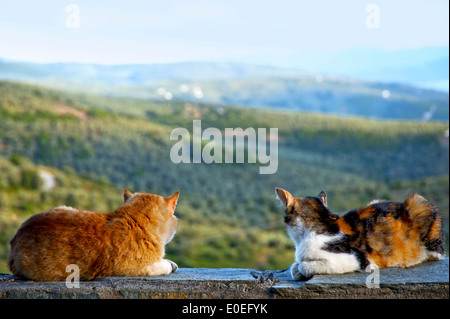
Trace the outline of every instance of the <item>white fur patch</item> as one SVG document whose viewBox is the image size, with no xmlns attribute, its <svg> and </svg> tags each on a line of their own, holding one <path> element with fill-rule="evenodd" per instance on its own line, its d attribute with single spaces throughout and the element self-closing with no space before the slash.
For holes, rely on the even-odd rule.
<svg viewBox="0 0 450 319">
<path fill-rule="evenodd" d="M 75 208 L 63 205 L 53 208 L 53 210 L 60 210 L 73 211 L 77 211 L 77 209 Z"/>
<path fill-rule="evenodd" d="M 330 252 L 322 249 L 326 244 L 340 239 L 344 234 L 331 235 L 319 234 L 313 231 L 306 230 L 305 227 L 297 226 L 295 227 L 288 227 L 288 232 L 295 244 L 296 248 L 295 257 L 298 264 L 298 270 L 305 276 L 310 276 L 316 274 L 340 274 L 360 270 L 360 263 L 354 254 L 338 252 L 340 253 Z"/>
<path fill-rule="evenodd" d="M 379 199 L 375 199 L 373 200 L 367 204 L 367 206 L 379 203 L 385 202 L 387 200 Z"/>
<path fill-rule="evenodd" d="M 141 193 L 133 193 L 132 196 L 129 197 L 126 201 L 126 202 L 130 202 L 139 194 Z"/>
<path fill-rule="evenodd" d="M 443 259 L 444 256 L 441 254 L 437 252 L 431 251 L 427 251 L 427 257 L 430 258 L 439 260 Z"/>
</svg>

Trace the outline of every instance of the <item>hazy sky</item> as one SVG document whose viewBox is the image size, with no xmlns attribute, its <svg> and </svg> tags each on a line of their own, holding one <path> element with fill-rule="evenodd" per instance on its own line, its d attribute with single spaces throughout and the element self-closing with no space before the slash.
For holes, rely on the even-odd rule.
<svg viewBox="0 0 450 319">
<path fill-rule="evenodd" d="M 174 1 L 170 0 L 142 1 L 42 0 L 38 1 L 0 0 L 0 58 L 40 62 L 87 62 L 112 64 L 119 63 L 147 63 L 195 60 L 236 60 L 262 56 L 269 56 L 281 58 L 305 52 L 319 53 L 344 50 L 356 47 L 371 47 L 391 50 L 432 46 L 444 46 L 449 44 L 449 0 L 443 0 L 280 0 L 273 1 L 255 0 L 196 0 Z M 379 28 L 368 28 L 365 22 L 370 13 L 365 10 L 370 3 L 379 7 Z M 79 11 L 79 28 L 72 28 L 77 21 L 69 4 L 74 4 Z"/>
</svg>

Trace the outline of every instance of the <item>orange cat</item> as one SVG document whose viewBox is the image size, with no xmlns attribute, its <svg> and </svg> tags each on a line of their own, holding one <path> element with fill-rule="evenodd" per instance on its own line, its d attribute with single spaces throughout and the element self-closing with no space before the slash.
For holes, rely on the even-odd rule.
<svg viewBox="0 0 450 319">
<path fill-rule="evenodd" d="M 11 250 L 8 265 L 13 274 L 38 281 L 58 281 L 67 279 L 66 267 L 71 264 L 78 265 L 80 273 L 80 280 L 88 280 L 109 276 L 151 276 L 168 274 L 177 270 L 177 266 L 174 262 L 164 259 L 165 246 L 174 236 L 178 223 L 174 213 L 179 195 L 179 191 L 167 198 L 158 195 L 139 193 L 133 194 L 125 189 L 124 196 L 124 204 L 116 210 L 107 214 L 88 211 L 62 206 L 34 215 L 24 222 L 10 242 Z"/>
<path fill-rule="evenodd" d="M 361 208 L 353 210 L 342 216 L 333 215 L 327 207 L 327 201 L 325 192 L 321 192 L 317 197 L 296 198 L 283 189 L 276 188 L 276 192 L 285 209 L 285 220 L 287 231 L 296 246 L 296 261 L 291 267 L 291 276 L 297 280 L 305 280 L 315 274 L 338 274 L 359 270 L 363 270 L 370 264 L 374 264 L 380 268 L 393 266 L 408 267 L 424 261 L 441 259 L 445 254 L 444 239 L 442 227 L 442 218 L 437 209 L 424 198 L 417 194 L 411 194 L 402 202 L 392 202 L 376 200 Z"/>
</svg>

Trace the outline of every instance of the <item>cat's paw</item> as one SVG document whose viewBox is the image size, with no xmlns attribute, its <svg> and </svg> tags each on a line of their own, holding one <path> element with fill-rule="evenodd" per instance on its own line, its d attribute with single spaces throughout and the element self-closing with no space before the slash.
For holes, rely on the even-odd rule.
<svg viewBox="0 0 450 319">
<path fill-rule="evenodd" d="M 178 268 L 177 264 L 171 261 L 166 259 L 162 259 L 161 261 L 146 265 L 144 269 L 146 277 L 147 276 L 152 276 L 167 275 L 171 273 L 176 271 Z"/>
<path fill-rule="evenodd" d="M 172 268 L 171 272 L 173 272 L 177 271 L 178 267 L 178 265 L 174 262 L 170 260 L 167 260 L 170 264 Z"/>
<path fill-rule="evenodd" d="M 300 264 L 297 262 L 295 262 L 292 266 L 291 264 L 290 270 L 292 278 L 297 281 L 306 281 L 312 278 L 314 276 L 312 275 L 307 276 L 303 274 L 299 268 Z"/>
</svg>

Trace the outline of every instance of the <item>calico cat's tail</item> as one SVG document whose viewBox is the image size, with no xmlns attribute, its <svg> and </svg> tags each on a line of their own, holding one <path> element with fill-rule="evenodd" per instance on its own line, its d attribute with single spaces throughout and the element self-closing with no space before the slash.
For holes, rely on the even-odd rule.
<svg viewBox="0 0 450 319">
<path fill-rule="evenodd" d="M 411 193 L 413 194 L 408 195 L 404 202 L 404 207 L 412 221 L 413 227 L 418 233 L 424 244 L 428 252 L 428 259 L 431 260 L 439 259 L 443 257 L 445 253 L 445 243 L 442 222 L 442 216 L 439 214 L 438 209 L 423 197 L 417 194 Z"/>
</svg>

